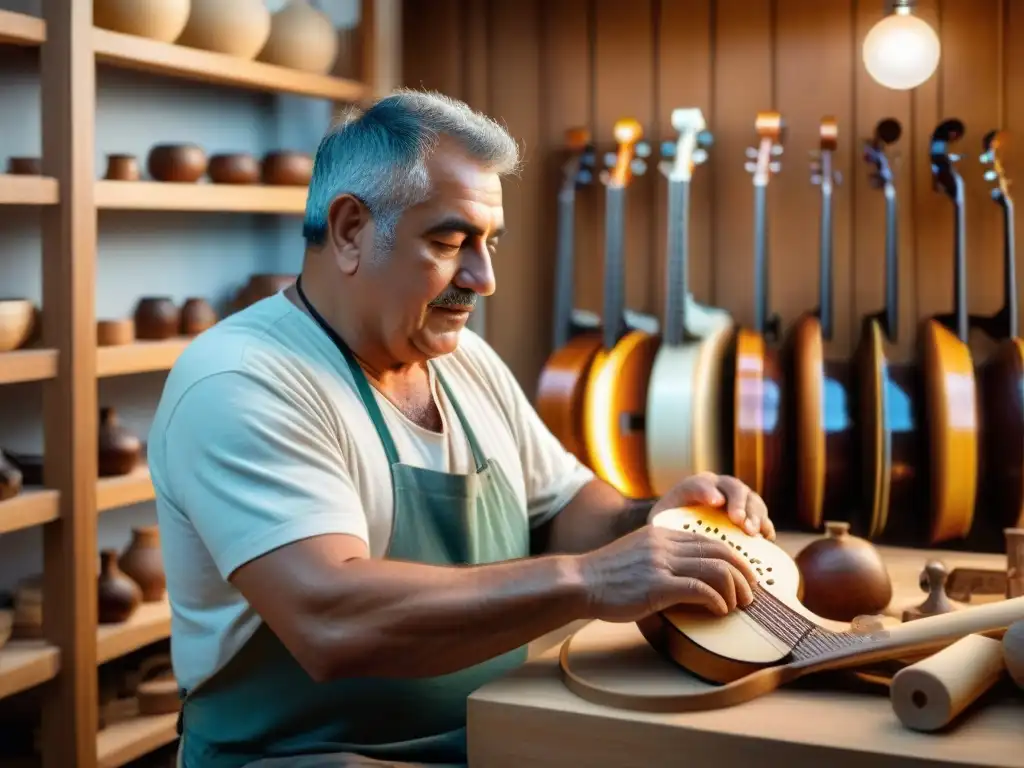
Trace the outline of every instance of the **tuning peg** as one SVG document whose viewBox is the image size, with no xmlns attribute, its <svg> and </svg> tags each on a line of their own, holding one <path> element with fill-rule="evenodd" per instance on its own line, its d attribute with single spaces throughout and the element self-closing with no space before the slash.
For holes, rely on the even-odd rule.
<svg viewBox="0 0 1024 768">
<path fill-rule="evenodd" d="M 666 160 L 667 161 L 662 161 L 658 164 L 658 168 L 661 173 L 667 177 L 670 177 L 674 168 L 674 163 Z"/>
<path fill-rule="evenodd" d="M 674 158 L 676 154 L 676 143 L 669 141 L 665 141 L 661 143 L 660 153 L 662 157 L 669 158 Z"/>
<path fill-rule="evenodd" d="M 810 162 L 809 167 L 812 173 L 820 174 L 822 170 L 822 164 L 818 161 L 815 160 Z"/>
<path fill-rule="evenodd" d="M 771 153 L 774 156 L 782 156 L 784 149 L 782 145 L 777 144 L 772 146 Z"/>
<path fill-rule="evenodd" d="M 698 165 L 704 163 L 708 158 L 708 154 L 706 150 L 702 149 L 695 149 L 692 155 L 692 159 L 694 163 Z"/>
<path fill-rule="evenodd" d="M 607 170 L 603 170 L 599 172 L 598 177 L 602 184 L 607 185 L 609 184 L 611 179 L 611 173 Z"/>
<path fill-rule="evenodd" d="M 835 171 L 833 174 L 833 183 L 838 186 L 838 185 L 842 185 L 843 179 L 843 175 L 841 171 Z"/>
<path fill-rule="evenodd" d="M 994 158 L 994 154 L 991 149 L 982 153 L 979 157 L 980 162 L 985 163 L 991 163 Z"/>
<path fill-rule="evenodd" d="M 617 157 L 616 153 L 612 152 L 607 152 L 604 156 L 604 162 L 605 166 L 609 168 L 613 167 L 616 163 Z"/>
<path fill-rule="evenodd" d="M 582 154 L 580 158 L 580 162 L 581 166 L 588 167 L 593 167 L 596 162 L 595 152 L 592 150 L 587 150 Z"/>
<path fill-rule="evenodd" d="M 748 147 L 745 151 L 745 156 L 749 159 L 756 159 L 758 156 L 758 150 L 753 147 Z"/>
<path fill-rule="evenodd" d="M 630 165 L 631 172 L 636 176 L 643 175 L 647 169 L 647 164 L 642 158 L 634 158 Z"/>
<path fill-rule="evenodd" d="M 814 185 L 819 185 L 822 183 L 823 179 L 822 175 L 818 173 L 813 173 L 810 178 L 811 183 Z"/>
<path fill-rule="evenodd" d="M 756 163 L 752 162 L 746 162 L 744 165 L 745 170 L 750 173 L 754 173 L 756 170 Z"/>
<path fill-rule="evenodd" d="M 995 200 L 999 200 L 1002 194 L 1000 188 L 991 188 L 990 191 L 990 196 Z"/>
<path fill-rule="evenodd" d="M 589 170 L 585 169 L 581 169 L 577 174 L 578 182 L 585 185 L 590 184 L 593 180 L 593 173 Z"/>
<path fill-rule="evenodd" d="M 781 169 L 781 163 L 777 162 L 771 162 L 769 165 L 769 170 L 773 173 L 778 173 Z"/>
<path fill-rule="evenodd" d="M 993 170 L 988 170 L 984 172 L 983 177 L 986 181 L 996 181 L 999 175 Z"/>
<path fill-rule="evenodd" d="M 700 131 L 696 138 L 699 146 L 706 147 L 712 146 L 714 142 L 714 138 L 711 132 L 707 130 Z"/>
<path fill-rule="evenodd" d="M 955 163 L 960 161 L 962 158 L 962 156 L 958 154 L 951 154 L 948 156 L 951 163 Z"/>
<path fill-rule="evenodd" d="M 649 143 L 642 140 L 635 145 L 634 150 L 636 156 L 642 158 L 648 158 L 651 154 L 651 147 Z"/>
</svg>

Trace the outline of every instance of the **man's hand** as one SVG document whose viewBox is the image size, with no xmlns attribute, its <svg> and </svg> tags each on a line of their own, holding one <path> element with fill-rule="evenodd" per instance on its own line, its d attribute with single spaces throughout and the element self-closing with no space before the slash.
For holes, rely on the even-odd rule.
<svg viewBox="0 0 1024 768">
<path fill-rule="evenodd" d="M 683 480 L 665 495 L 654 505 L 648 518 L 649 522 L 659 511 L 690 505 L 706 505 L 716 507 L 725 507 L 731 520 L 751 535 L 760 534 L 770 540 L 775 540 L 775 528 L 769 517 L 766 505 L 761 497 L 735 477 L 704 472 Z"/>
</svg>

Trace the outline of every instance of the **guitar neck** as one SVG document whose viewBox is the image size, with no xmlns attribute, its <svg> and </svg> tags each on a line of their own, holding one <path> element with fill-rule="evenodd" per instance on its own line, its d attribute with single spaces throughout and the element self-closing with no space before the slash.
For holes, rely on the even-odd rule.
<svg viewBox="0 0 1024 768">
<path fill-rule="evenodd" d="M 886 277 L 885 300 L 885 319 L 886 333 L 890 342 L 896 342 L 898 338 L 898 298 L 899 292 L 898 279 L 898 212 L 895 185 L 888 181 L 885 186 L 885 257 Z"/>
<path fill-rule="evenodd" d="M 670 180 L 668 184 L 669 193 L 668 210 L 668 247 L 666 303 L 665 318 L 665 343 L 671 346 L 681 345 L 688 338 L 687 309 L 689 291 L 688 285 L 689 215 L 690 180 Z"/>
<path fill-rule="evenodd" d="M 603 329 L 603 341 L 606 349 L 613 348 L 621 337 L 624 326 L 625 296 L 625 285 L 624 251 L 625 243 L 624 221 L 625 187 L 610 185 L 606 187 L 605 243 Z"/>
<path fill-rule="evenodd" d="M 572 334 L 572 314 L 574 299 L 574 271 L 575 189 L 567 187 L 560 190 L 558 198 L 558 224 L 556 266 L 556 278 L 554 316 L 554 349 L 560 349 L 568 343 Z"/>
<path fill-rule="evenodd" d="M 833 321 L 832 301 L 833 297 L 833 244 L 831 163 L 826 155 L 823 159 L 822 184 L 822 207 L 820 229 L 819 317 L 822 336 L 826 341 L 832 339 Z"/>
<path fill-rule="evenodd" d="M 1017 338 L 1019 329 L 1018 322 L 1017 287 L 1015 264 L 1015 248 L 1014 207 L 1012 202 L 1008 197 L 1003 200 L 1004 228 L 1004 305 L 1007 315 L 1006 320 L 1007 338 Z"/>
<path fill-rule="evenodd" d="M 954 286 L 954 310 L 955 332 L 960 341 L 966 344 L 968 340 L 968 318 L 966 302 L 967 281 L 966 266 L 966 232 L 964 190 L 962 178 L 957 174 L 955 175 L 956 193 L 954 199 Z"/>
<path fill-rule="evenodd" d="M 764 334 L 766 329 L 768 316 L 768 299 L 769 293 L 767 263 L 767 186 L 763 184 L 755 184 L 754 207 L 754 270 L 755 274 L 754 297 L 755 302 L 754 321 L 754 330 L 759 334 Z"/>
</svg>

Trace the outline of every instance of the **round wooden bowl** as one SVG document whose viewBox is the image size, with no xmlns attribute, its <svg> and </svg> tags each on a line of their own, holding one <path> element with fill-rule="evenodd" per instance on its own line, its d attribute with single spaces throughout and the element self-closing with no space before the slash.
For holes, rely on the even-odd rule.
<svg viewBox="0 0 1024 768">
<path fill-rule="evenodd" d="M 35 318 L 35 309 L 33 303 L 25 299 L 0 299 L 0 353 L 16 350 L 25 344 L 32 335 Z"/>
<path fill-rule="evenodd" d="M 147 340 L 163 340 L 178 336 L 180 323 L 180 310 L 169 297 L 163 296 L 142 297 L 137 304 L 134 316 L 135 334 L 138 339 Z"/>
<path fill-rule="evenodd" d="M 153 179 L 163 182 L 186 183 L 195 183 L 206 173 L 208 164 L 206 152 L 196 144 L 163 144 L 154 146 L 150 151 L 147 162 L 147 168 Z"/>
<path fill-rule="evenodd" d="M 308 186 L 312 177 L 313 165 L 313 157 L 307 154 L 291 151 L 278 151 L 268 153 L 264 158 L 262 164 L 262 180 L 265 185 L 286 186 Z"/>
<path fill-rule="evenodd" d="M 213 183 L 224 184 L 243 185 L 256 184 L 260 179 L 260 164 L 253 156 L 244 153 L 214 155 L 209 161 L 208 175 Z"/>
<path fill-rule="evenodd" d="M 135 324 L 133 318 L 101 320 L 97 322 L 97 346 L 115 346 L 129 344 L 135 341 Z"/>
</svg>

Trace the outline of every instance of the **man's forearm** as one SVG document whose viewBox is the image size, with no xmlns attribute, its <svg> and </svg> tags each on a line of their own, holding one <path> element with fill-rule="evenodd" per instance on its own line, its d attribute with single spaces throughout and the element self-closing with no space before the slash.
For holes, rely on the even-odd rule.
<svg viewBox="0 0 1024 768">
<path fill-rule="evenodd" d="M 599 548 L 645 525 L 655 500 L 628 500 L 609 484 L 601 480 L 594 480 L 583 488 L 570 503 L 543 528 L 535 532 L 533 545 L 536 552 L 563 553 L 582 553 Z"/>
<path fill-rule="evenodd" d="M 379 559 L 350 561 L 342 566 L 335 589 L 319 590 L 320 609 L 309 613 L 320 636 L 317 645 L 330 655 L 324 677 L 376 676 L 381 677 L 420 677 L 440 675 L 482 662 L 521 646 L 572 621 L 586 617 L 587 599 L 576 557 L 552 556 L 470 567 L 442 567 Z"/>
</svg>

